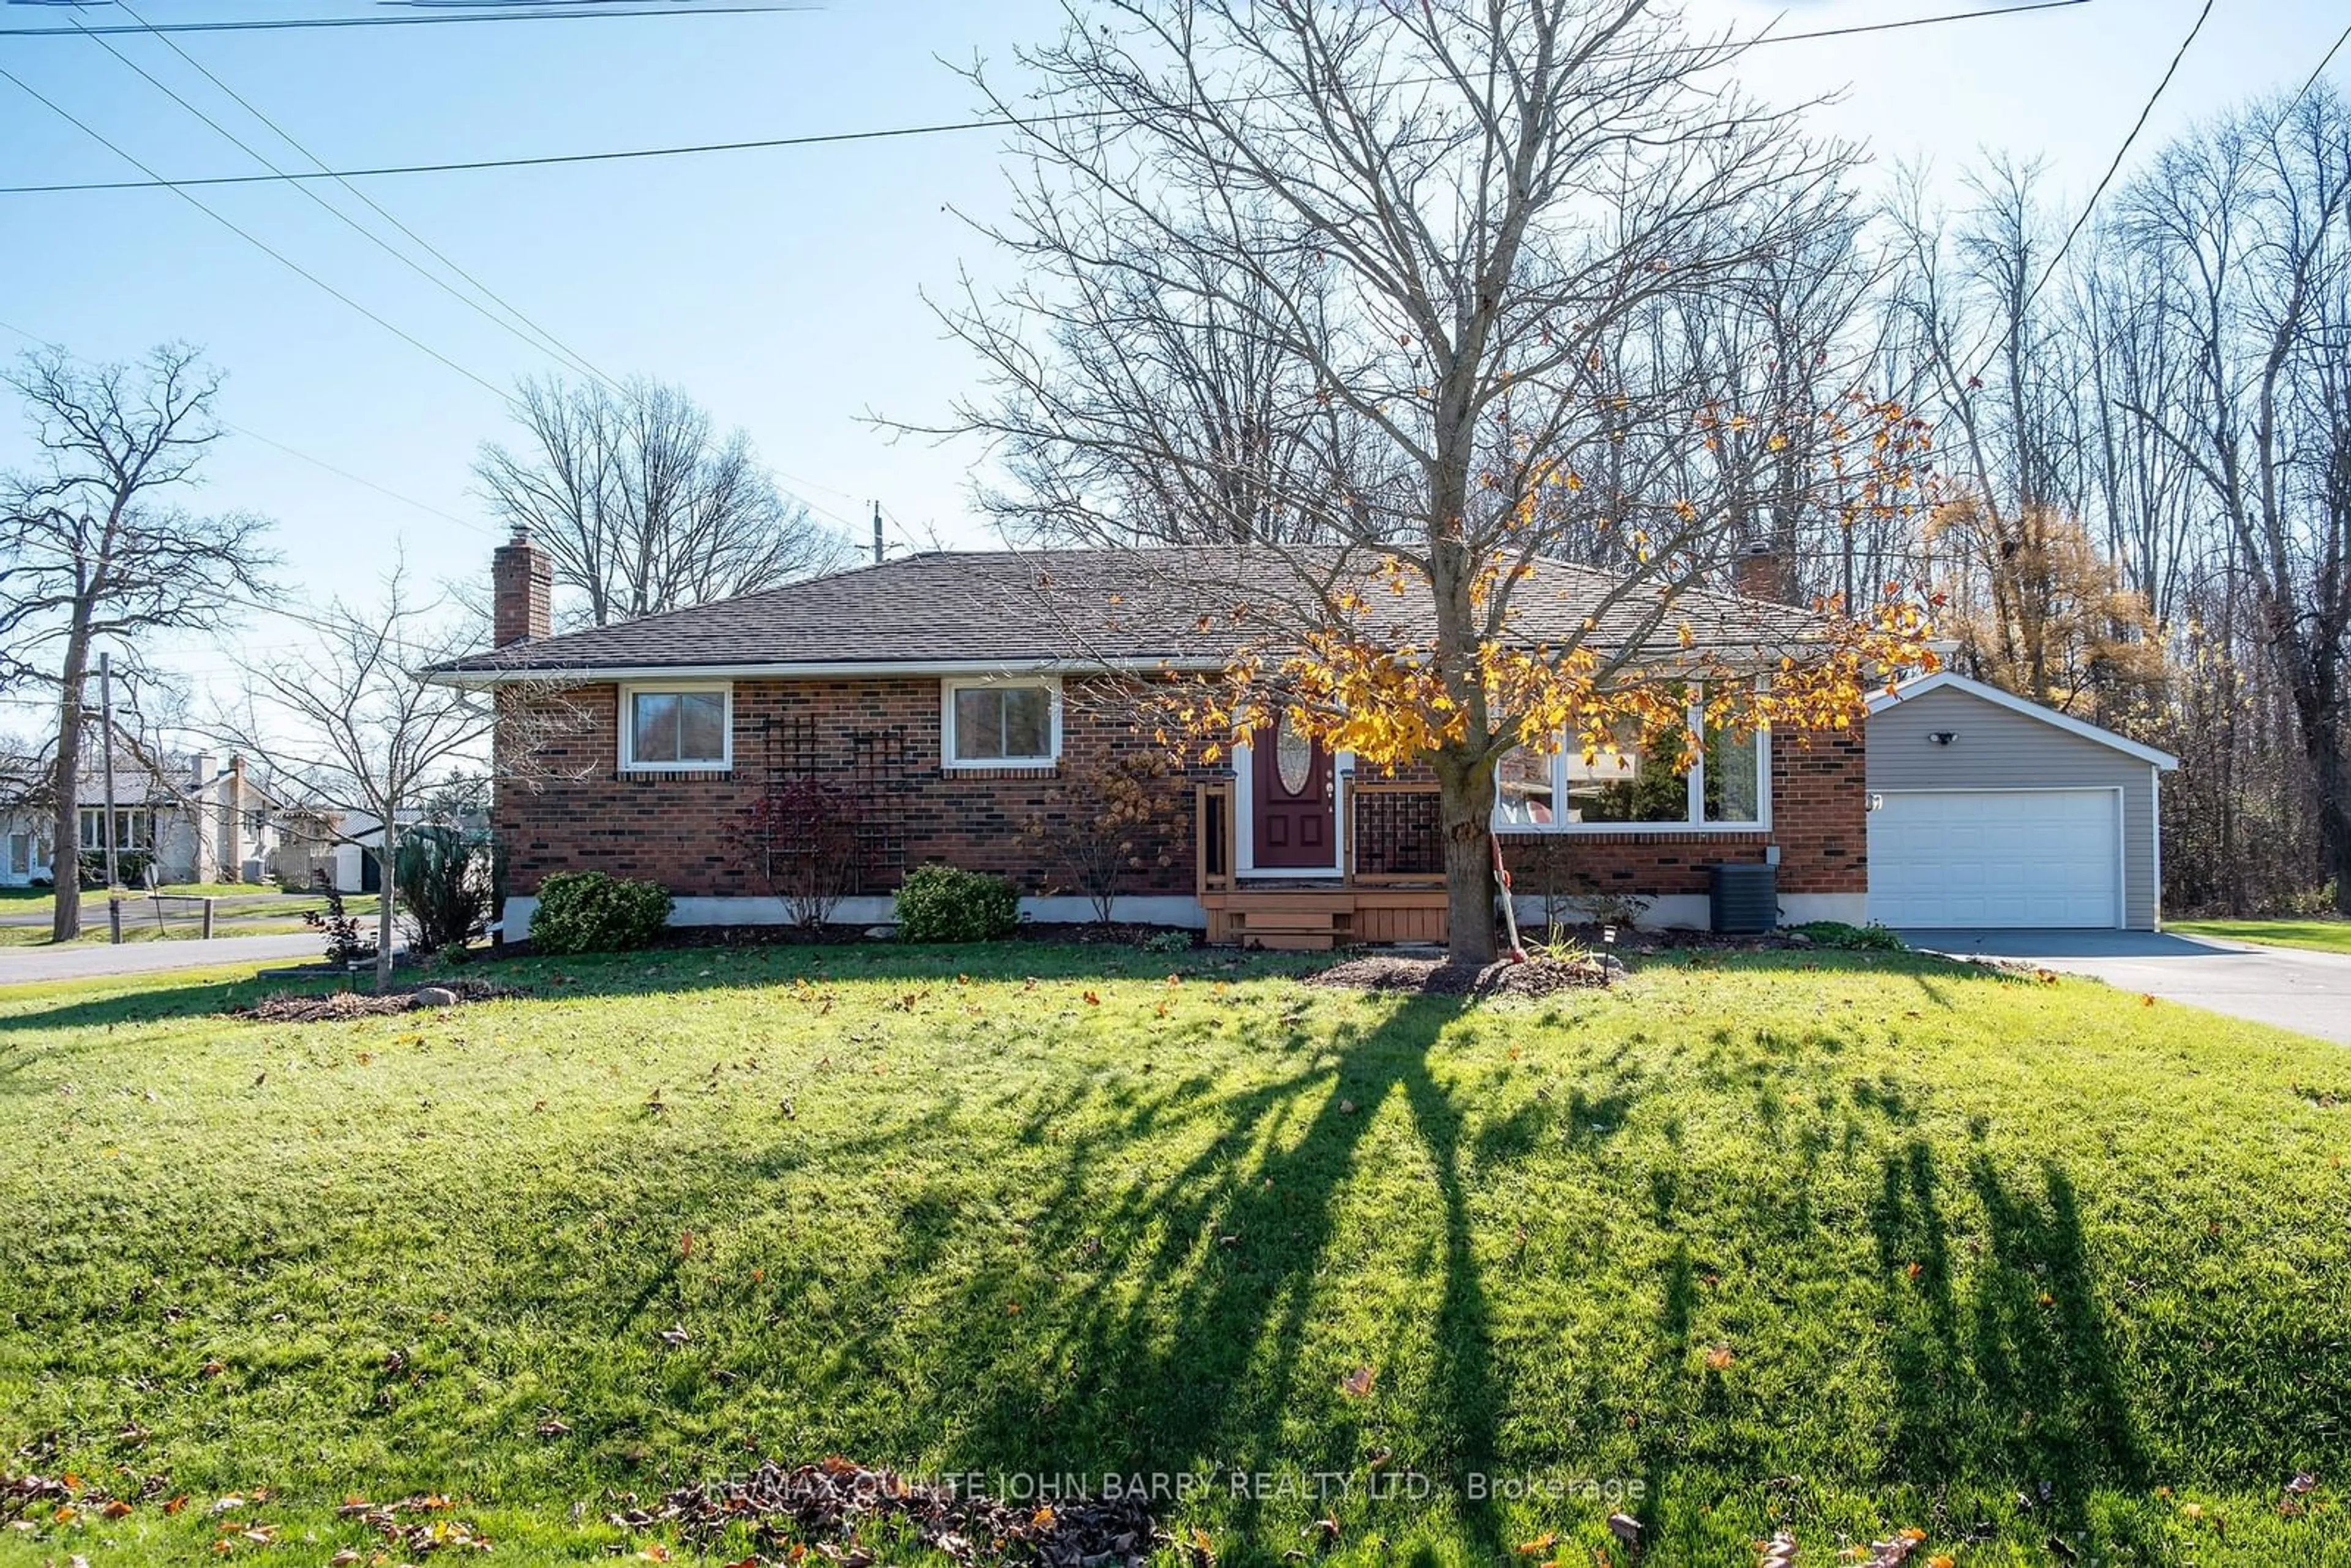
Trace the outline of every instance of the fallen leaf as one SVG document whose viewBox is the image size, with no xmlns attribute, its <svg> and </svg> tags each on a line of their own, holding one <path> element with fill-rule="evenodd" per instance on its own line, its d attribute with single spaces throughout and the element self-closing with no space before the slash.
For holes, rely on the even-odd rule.
<svg viewBox="0 0 2351 1568">
<path fill-rule="evenodd" d="M 1734 1363 L 1734 1354 L 1729 1345 L 1719 1343 L 1706 1351 L 1705 1363 L 1708 1369 L 1719 1372 L 1729 1369 Z"/>
<path fill-rule="evenodd" d="M 1353 1397 L 1360 1398 L 1368 1396 L 1373 1388 L 1375 1376 L 1374 1369 L 1367 1365 L 1359 1368 L 1342 1382 L 1342 1391 Z"/>
</svg>

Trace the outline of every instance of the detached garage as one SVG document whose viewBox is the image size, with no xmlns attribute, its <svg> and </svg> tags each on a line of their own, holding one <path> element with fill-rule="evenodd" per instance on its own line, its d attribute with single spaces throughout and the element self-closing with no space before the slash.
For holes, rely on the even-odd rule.
<svg viewBox="0 0 2351 1568">
<path fill-rule="evenodd" d="M 2171 756 L 1981 683 L 1945 672 L 1907 683 L 1872 701 L 1867 737 L 1869 918 L 1894 927 L 2086 927 L 2153 930 L 2159 915 L 2160 856 L 2157 807 L 2160 773 L 2178 766 Z"/>
</svg>

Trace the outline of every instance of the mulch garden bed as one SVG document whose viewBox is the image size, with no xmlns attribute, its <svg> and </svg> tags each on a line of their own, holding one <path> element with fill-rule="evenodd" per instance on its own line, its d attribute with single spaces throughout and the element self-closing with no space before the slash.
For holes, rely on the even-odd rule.
<svg viewBox="0 0 2351 1568">
<path fill-rule="evenodd" d="M 858 1568 L 875 1562 L 874 1552 L 858 1543 L 859 1529 L 871 1521 L 903 1520 L 921 1543 L 963 1564 L 1013 1562 L 1066 1568 L 1140 1568 L 1165 1538 L 1157 1532 L 1149 1508 L 1135 1490 L 1115 1498 L 1053 1497 L 1048 1502 L 1008 1503 L 976 1493 L 914 1481 L 886 1469 L 868 1469 L 838 1457 L 789 1468 L 770 1459 L 747 1476 L 673 1490 L 653 1506 L 611 1513 L 610 1522 L 631 1532 L 667 1527 L 701 1544 L 710 1545 L 732 1528 L 746 1528 L 759 1549 L 798 1561 L 812 1544 L 821 1561 Z"/>
<path fill-rule="evenodd" d="M 1690 950 L 1750 952 L 1802 949 L 1816 946 L 1810 937 L 1782 929 L 1761 935 L 1729 935 L 1695 929 L 1643 929 L 1619 925 L 1614 942 L 1607 942 L 1603 928 L 1586 925 L 1557 926 L 1560 936 L 1580 943 L 1595 953 L 1633 956 Z M 1522 936 L 1531 942 L 1546 935 L 1540 925 L 1521 925 Z"/>
<path fill-rule="evenodd" d="M 280 992 L 265 997 L 247 1008 L 231 1009 L 229 1016 L 260 1022 L 314 1022 L 386 1015 L 526 995 L 522 989 L 475 979 L 452 979 L 407 985 L 388 992 L 338 991 L 323 993 Z"/>
<path fill-rule="evenodd" d="M 1405 955 L 1365 955 L 1303 977 L 1304 983 L 1330 988 L 1435 996 L 1500 996 L 1541 997 L 1572 990 L 1604 988 L 1621 972 L 1621 967 L 1604 959 L 1573 963 L 1541 960 L 1521 963 L 1499 962 L 1480 966 Z"/>
</svg>

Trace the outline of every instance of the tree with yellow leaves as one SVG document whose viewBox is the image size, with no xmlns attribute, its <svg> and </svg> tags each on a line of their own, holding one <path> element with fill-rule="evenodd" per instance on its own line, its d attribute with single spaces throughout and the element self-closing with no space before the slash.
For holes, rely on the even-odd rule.
<svg viewBox="0 0 2351 1568">
<path fill-rule="evenodd" d="M 1405 7 L 1290 0 L 1113 1 L 1020 61 L 1029 81 L 1018 103 L 973 77 L 1015 129 L 1020 172 L 1013 216 L 990 233 L 1018 257 L 1026 283 L 998 300 L 968 295 L 941 316 L 983 362 L 989 390 L 940 429 L 989 439 L 1013 482 L 986 499 L 1013 533 L 1057 542 L 1127 548 L 1188 537 L 1242 546 L 1229 581 L 1206 575 L 1195 553 L 1168 555 L 1171 585 L 1242 645 L 1221 674 L 1174 685 L 1156 727 L 1211 756 L 1272 713 L 1364 767 L 1428 768 L 1438 785 L 1454 956 L 1482 961 L 1496 949 L 1491 826 L 1497 764 L 1515 747 L 1683 747 L 1699 728 L 1835 728 L 1859 722 L 1867 692 L 1927 656 L 1915 602 L 1750 614 L 1716 597 L 1761 517 L 1796 503 L 1844 518 L 1906 516 L 1924 503 L 1927 431 L 1906 410 L 1854 392 L 1820 405 L 1804 378 L 1756 378 L 1786 394 L 1731 407 L 1708 347 L 1754 337 L 1662 331 L 1676 312 L 1756 310 L 1837 191 L 1850 158 L 1724 83 L 1743 46 L 1693 38 L 1648 0 L 1432 0 Z M 1565 625 L 1551 581 L 1568 565 L 1594 572 Z M 1217 395 L 1218 378 L 1246 363 L 1246 395 Z M 1720 463 L 1727 444 L 1769 455 L 1772 463 Z"/>
</svg>

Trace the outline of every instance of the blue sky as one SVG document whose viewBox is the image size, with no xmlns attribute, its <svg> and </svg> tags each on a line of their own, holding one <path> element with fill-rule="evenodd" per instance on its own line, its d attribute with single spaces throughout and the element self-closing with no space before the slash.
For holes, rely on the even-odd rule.
<svg viewBox="0 0 2351 1568">
<path fill-rule="evenodd" d="M 967 267 L 985 283 L 1003 267 L 948 205 L 987 215 L 1001 203 L 998 135 L 976 133 L 688 159 L 371 180 L 371 196 L 602 371 L 680 382 L 726 423 L 742 423 L 789 486 L 818 508 L 854 519 L 878 496 L 908 538 L 985 543 L 965 504 L 973 455 L 888 438 L 865 417 L 937 418 L 972 372 L 920 302 Z M 128 357 L 165 338 L 195 341 L 231 375 L 221 406 L 231 423 L 400 494 L 398 501 L 240 434 L 220 444 L 201 503 L 275 517 L 289 586 L 308 599 L 366 595 L 395 545 L 435 575 L 484 571 L 496 533 L 467 490 L 476 444 L 507 433 L 499 399 L 296 276 L 168 191 L 0 196 L 7 277 L 0 321 L 89 358 Z M 1061 9 L 1048 0 L 831 0 L 820 9 L 777 15 L 180 35 L 181 46 L 332 165 L 427 162 L 851 131 L 966 118 L 977 105 L 942 60 L 1007 59 L 1014 44 L 1050 33 Z M 2202 0 L 2096 0 L 2075 8 L 1757 51 L 1750 85 L 1779 99 L 1844 89 L 1824 128 L 1868 141 L 1880 164 L 1926 158 L 1947 175 L 1985 147 L 2044 156 L 2072 199 L 2086 197 L 2193 20 Z M 445 297 L 283 185 L 200 192 L 222 214 L 469 371 L 499 387 L 554 363 Z M 87 37 L 0 37 L 0 63 L 166 176 L 248 172 L 253 161 Z M 2142 141 L 2143 148 L 2253 93 L 2301 83 L 2343 26 L 2341 0 L 2223 0 Z M 0 80 L 0 185 L 137 176 L 114 153 Z M 1690 0 L 1694 23 L 1796 31 L 1973 8 L 1984 0 L 1823 0 L 1793 5 Z M 152 37 L 112 43 L 283 167 L 299 159 Z M 148 21 L 361 12 L 359 0 L 132 0 Z M 199 681 L 226 665 L 220 650 L 190 643 L 172 656 Z M 62 24 L 55 5 L 8 4 L 0 26 Z M 24 455 L 17 423 L 0 415 L 0 466 Z M 247 645 L 287 640 L 284 623 L 238 634 Z M 113 6 L 89 5 L 84 20 L 128 22 Z M 2351 85 L 2351 49 L 2330 74 Z"/>
</svg>

